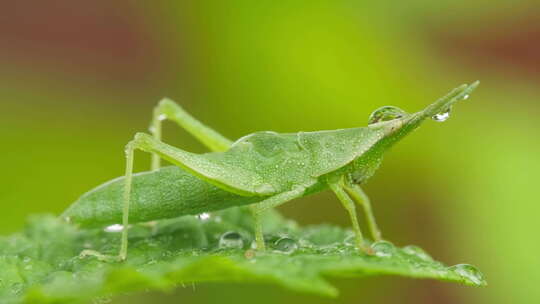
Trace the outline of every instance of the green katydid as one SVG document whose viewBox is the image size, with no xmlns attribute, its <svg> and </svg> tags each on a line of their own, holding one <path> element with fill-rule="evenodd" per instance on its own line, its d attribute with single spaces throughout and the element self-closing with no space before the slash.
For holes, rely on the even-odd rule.
<svg viewBox="0 0 540 304">
<path fill-rule="evenodd" d="M 175 103 L 167 99 L 160 102 L 154 111 L 151 131 L 153 135 L 138 132 L 132 141 L 128 143 L 125 150 L 127 162 L 125 175 L 100 186 L 85 194 L 62 214 L 63 218 L 84 227 L 101 226 L 122 223 L 122 237 L 118 259 L 123 260 L 127 257 L 128 234 L 128 224 L 187 215 L 194 215 L 236 206 L 249 205 L 254 217 L 256 249 L 261 250 L 265 248 L 261 219 L 265 211 L 294 199 L 329 189 L 334 192 L 349 214 L 355 238 L 355 243 L 360 251 L 368 251 L 356 216 L 355 201 L 363 208 L 372 238 L 377 241 L 382 239 L 372 211 L 370 201 L 359 185 L 371 177 L 379 166 L 384 152 L 395 143 L 417 128 L 427 117 L 442 121 L 454 103 L 467 98 L 477 86 L 476 82 L 470 85 L 462 85 L 419 112 L 409 114 L 398 108 L 388 106 L 377 109 L 370 115 L 368 127 L 323 131 L 279 134 L 274 132 L 257 132 L 243 137 L 233 142 L 196 120 Z M 175 121 L 213 151 L 205 154 L 194 154 L 166 144 L 161 141 L 161 122 L 166 119 Z M 152 153 L 152 171 L 133 174 L 134 153 L 136 149 Z M 174 166 L 160 168 L 160 158 L 170 161 Z"/>
</svg>

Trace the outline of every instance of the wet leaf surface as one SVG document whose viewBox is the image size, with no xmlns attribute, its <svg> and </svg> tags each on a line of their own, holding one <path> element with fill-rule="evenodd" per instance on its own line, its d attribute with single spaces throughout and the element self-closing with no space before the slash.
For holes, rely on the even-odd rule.
<svg viewBox="0 0 540 304">
<path fill-rule="evenodd" d="M 267 245 L 267 252 L 257 252 L 251 249 L 253 240 L 251 216 L 245 208 L 234 208 L 223 211 L 199 216 L 186 216 L 175 219 L 130 226 L 130 244 L 127 261 L 122 263 L 101 261 L 94 257 L 83 257 L 79 254 L 84 250 L 93 250 L 112 255 L 117 253 L 121 234 L 118 229 L 98 230 L 80 230 L 49 215 L 31 217 L 23 232 L 11 236 L 0 238 L 0 297 L 3 303 L 78 303 L 97 298 L 106 299 L 117 294 L 154 290 L 170 290 L 179 285 L 210 281 L 265 282 L 300 292 L 312 293 L 324 296 L 336 296 L 338 292 L 324 277 L 345 277 L 356 278 L 372 275 L 397 275 L 416 278 L 427 278 L 451 281 L 474 286 L 481 286 L 486 284 L 480 272 L 472 266 L 464 264 L 448 267 L 432 259 L 426 252 L 415 246 L 396 247 L 388 242 L 379 242 L 371 245 L 374 251 L 373 255 L 360 254 L 350 242 L 351 232 L 334 226 L 324 225 L 301 228 L 292 221 L 283 218 L 276 212 L 270 212 L 264 222 Z"/>
</svg>

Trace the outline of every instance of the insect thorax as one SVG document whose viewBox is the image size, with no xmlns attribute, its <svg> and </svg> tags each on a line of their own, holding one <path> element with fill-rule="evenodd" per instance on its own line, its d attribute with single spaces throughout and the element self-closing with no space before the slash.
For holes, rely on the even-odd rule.
<svg viewBox="0 0 540 304">
<path fill-rule="evenodd" d="M 362 184 L 372 176 L 373 176 L 379 167 L 382 161 L 382 153 L 378 153 L 374 150 L 373 152 L 367 153 L 363 155 L 354 161 L 351 165 L 349 173 L 349 177 L 351 181 L 355 184 Z"/>
</svg>

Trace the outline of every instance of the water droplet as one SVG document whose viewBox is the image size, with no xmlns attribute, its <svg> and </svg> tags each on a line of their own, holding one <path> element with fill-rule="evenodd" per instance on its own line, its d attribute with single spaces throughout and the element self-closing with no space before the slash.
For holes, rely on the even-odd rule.
<svg viewBox="0 0 540 304">
<path fill-rule="evenodd" d="M 243 246 L 243 241 L 242 237 L 239 233 L 232 231 L 224 233 L 220 238 L 219 241 L 219 247 L 222 248 L 242 248 Z"/>
<path fill-rule="evenodd" d="M 123 231 L 124 227 L 123 225 L 119 224 L 115 224 L 108 226 L 104 228 L 104 230 L 105 232 L 114 233 Z"/>
<path fill-rule="evenodd" d="M 384 106 L 382 107 L 377 109 L 369 116 L 368 120 L 368 124 L 372 124 L 380 122 L 388 121 L 403 117 L 409 114 L 406 113 L 406 112 L 399 108 L 392 106 Z"/>
<path fill-rule="evenodd" d="M 168 119 L 166 118 L 168 117 L 164 114 L 160 114 L 158 117 L 158 120 L 161 121 Z"/>
<path fill-rule="evenodd" d="M 467 264 L 458 264 L 448 268 L 448 270 L 452 271 L 459 275 L 463 278 L 470 282 L 471 282 L 477 285 L 483 285 L 486 283 L 483 277 L 483 274 L 475 267 L 471 265 Z"/>
<path fill-rule="evenodd" d="M 387 241 L 377 241 L 371 245 L 371 248 L 375 251 L 375 255 L 379 257 L 388 257 L 393 255 L 396 249 L 394 245 L 391 243 Z"/>
<path fill-rule="evenodd" d="M 433 261 L 432 257 L 421 248 L 417 246 L 412 245 L 408 245 L 403 248 L 403 251 L 408 254 L 411 255 L 415 256 L 420 259 L 424 261 Z"/>
<path fill-rule="evenodd" d="M 469 97 L 468 93 L 467 95 L 464 96 L 463 99 L 464 100 L 468 99 Z"/>
<path fill-rule="evenodd" d="M 271 193 L 275 191 L 274 187 L 272 185 L 265 183 L 257 186 L 256 187 L 255 191 L 258 193 L 265 194 Z"/>
<path fill-rule="evenodd" d="M 450 116 L 451 109 L 449 107 L 448 109 L 442 112 L 436 114 L 432 116 L 432 119 L 437 122 L 443 122 L 447 120 Z"/>
<path fill-rule="evenodd" d="M 296 251 L 299 247 L 297 242 L 293 239 L 287 237 L 283 237 L 279 239 L 274 243 L 274 245 L 275 249 L 281 252 L 288 254 L 290 254 Z"/>
<path fill-rule="evenodd" d="M 71 223 L 72 219 L 71 217 L 67 216 L 63 218 L 65 222 L 70 223 Z"/>
<path fill-rule="evenodd" d="M 199 220 L 204 221 L 209 220 L 211 216 L 210 214 L 205 212 L 206 213 L 202 213 L 198 215 L 197 216 Z"/>
</svg>

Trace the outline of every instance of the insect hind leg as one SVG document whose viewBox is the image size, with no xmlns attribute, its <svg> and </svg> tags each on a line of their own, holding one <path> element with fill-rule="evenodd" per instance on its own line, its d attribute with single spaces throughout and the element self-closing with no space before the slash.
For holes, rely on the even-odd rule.
<svg viewBox="0 0 540 304">
<path fill-rule="evenodd" d="M 164 97 L 154 109 L 150 130 L 156 140 L 161 141 L 162 133 L 162 121 L 166 119 L 173 121 L 183 128 L 211 150 L 217 152 L 227 150 L 233 142 L 211 128 L 205 125 L 185 111 L 182 107 L 170 99 Z M 152 170 L 157 170 L 160 166 L 160 158 L 157 154 L 153 153 L 152 160 Z"/>
</svg>

